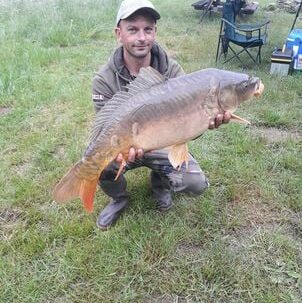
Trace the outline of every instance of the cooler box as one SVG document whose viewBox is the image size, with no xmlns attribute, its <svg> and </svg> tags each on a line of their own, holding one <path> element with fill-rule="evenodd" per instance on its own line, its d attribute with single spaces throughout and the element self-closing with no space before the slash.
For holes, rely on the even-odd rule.
<svg viewBox="0 0 302 303">
<path fill-rule="evenodd" d="M 292 61 L 292 50 L 290 49 L 285 49 L 283 52 L 281 49 L 277 49 L 272 53 L 271 60 L 271 65 L 270 74 L 275 74 L 284 76 L 288 75 L 291 69 Z"/>
<path fill-rule="evenodd" d="M 298 70 L 302 70 L 302 29 L 296 29 L 292 30 L 287 39 L 286 44 L 286 48 L 288 49 L 292 49 L 293 53 L 293 69 Z"/>
</svg>

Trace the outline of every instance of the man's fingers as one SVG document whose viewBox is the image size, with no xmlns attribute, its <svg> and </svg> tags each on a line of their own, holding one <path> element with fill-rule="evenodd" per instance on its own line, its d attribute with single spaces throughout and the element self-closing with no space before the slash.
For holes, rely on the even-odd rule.
<svg viewBox="0 0 302 303">
<path fill-rule="evenodd" d="M 228 123 L 230 120 L 232 115 L 231 112 L 225 112 L 223 118 L 223 123 Z"/>
<path fill-rule="evenodd" d="M 217 128 L 223 123 L 228 123 L 230 121 L 231 117 L 232 114 L 228 111 L 222 114 L 217 114 L 217 116 L 213 119 L 215 120 L 210 121 L 209 125 L 209 129 L 212 129 Z"/>
<path fill-rule="evenodd" d="M 134 162 L 136 157 L 136 153 L 135 149 L 131 147 L 129 150 L 128 158 L 128 162 Z"/>
<path fill-rule="evenodd" d="M 215 122 L 214 121 L 210 121 L 209 125 L 209 129 L 214 129 L 215 127 Z"/>
<path fill-rule="evenodd" d="M 137 149 L 137 153 L 136 156 L 139 160 L 140 159 L 143 157 L 144 153 L 143 149 L 139 148 L 141 149 Z"/>
<path fill-rule="evenodd" d="M 123 155 L 120 153 L 119 153 L 116 158 L 115 161 L 119 163 L 122 163 L 123 159 Z"/>
<path fill-rule="evenodd" d="M 139 159 L 143 157 L 144 153 L 143 149 L 139 148 L 140 149 L 136 149 L 132 147 L 129 150 L 127 161 L 128 162 L 134 162 L 137 157 Z M 116 158 L 115 161 L 119 163 L 122 163 L 123 159 L 123 154 L 121 153 L 119 153 Z"/>
<path fill-rule="evenodd" d="M 216 118 L 215 119 L 215 126 L 216 128 L 220 126 L 222 123 L 224 119 L 224 115 L 222 114 L 217 114 Z"/>
</svg>

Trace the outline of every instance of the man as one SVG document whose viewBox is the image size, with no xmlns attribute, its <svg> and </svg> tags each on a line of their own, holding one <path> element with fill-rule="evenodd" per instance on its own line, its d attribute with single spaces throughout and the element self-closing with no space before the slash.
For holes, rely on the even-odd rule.
<svg viewBox="0 0 302 303">
<path fill-rule="evenodd" d="M 161 73 L 167 79 L 183 75 L 184 71 L 178 63 L 168 57 L 164 50 L 155 42 L 157 27 L 157 21 L 161 16 L 149 0 L 124 0 L 121 4 L 117 15 L 115 33 L 117 40 L 121 45 L 114 53 L 107 64 L 95 75 L 93 82 L 93 100 L 96 112 L 100 111 L 106 102 L 112 98 L 115 93 L 121 90 L 126 90 L 125 86 L 135 79 L 141 67 L 151 66 Z M 168 159 L 168 154 L 166 150 L 159 150 L 146 153 L 142 150 L 131 148 L 129 152 L 128 161 L 124 171 L 143 166 L 149 167 L 151 171 L 151 186 L 157 209 L 162 212 L 169 210 L 172 206 L 172 193 L 179 191 L 200 195 L 208 186 L 207 179 L 194 158 L 190 156 L 188 168 L 184 166 L 179 170 L 174 169 Z M 99 182 L 101 188 L 111 199 L 109 203 L 98 216 L 97 223 L 98 227 L 105 230 L 117 221 L 121 214 L 128 204 L 128 194 L 126 190 L 126 181 L 123 175 L 114 181 L 119 167 L 122 161 L 121 153 L 101 174 Z M 215 120 L 210 123 L 209 128 L 217 127 L 223 122 L 227 122 L 230 118 L 230 112 L 223 115 L 218 115 Z"/>
</svg>

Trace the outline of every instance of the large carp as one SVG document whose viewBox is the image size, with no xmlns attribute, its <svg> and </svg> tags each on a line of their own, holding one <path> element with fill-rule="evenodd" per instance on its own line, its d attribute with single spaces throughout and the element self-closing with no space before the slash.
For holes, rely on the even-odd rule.
<svg viewBox="0 0 302 303">
<path fill-rule="evenodd" d="M 81 160 L 75 164 L 56 186 L 54 190 L 54 197 L 57 202 L 63 202 L 80 197 L 87 211 L 92 211 L 94 197 L 100 175 L 105 167 L 121 152 L 126 160 L 130 147 L 141 148 L 145 151 L 155 150 L 168 147 L 170 149 L 168 157 L 173 167 L 177 168 L 188 161 L 188 153 L 187 142 L 199 136 L 207 130 L 210 122 L 214 120 L 217 114 L 227 111 L 233 112 L 242 101 L 261 94 L 263 90 L 263 85 L 259 78 L 250 77 L 246 74 L 214 69 L 205 69 L 175 78 L 167 80 L 155 70 L 150 67 L 141 69 L 136 79 L 127 86 L 128 90 L 116 93 L 97 115 L 91 134 L 91 140 Z M 233 115 L 232 120 L 241 121 L 238 116 Z M 124 160 L 118 173 L 119 176 L 125 163 Z"/>
</svg>

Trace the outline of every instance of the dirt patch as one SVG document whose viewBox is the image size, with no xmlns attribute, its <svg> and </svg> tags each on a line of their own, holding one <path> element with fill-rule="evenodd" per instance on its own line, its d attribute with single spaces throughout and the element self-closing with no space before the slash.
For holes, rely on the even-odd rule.
<svg viewBox="0 0 302 303">
<path fill-rule="evenodd" d="M 257 135 L 263 138 L 269 143 L 273 143 L 285 141 L 290 139 L 293 140 L 298 141 L 302 139 L 302 135 L 297 131 L 293 130 L 284 130 L 276 128 L 270 127 L 272 128 L 258 128 L 252 129 L 252 132 Z"/>
<path fill-rule="evenodd" d="M 2 227 L 5 225 L 9 224 L 13 224 L 17 222 L 22 216 L 22 212 L 20 210 L 16 209 L 4 208 L 6 209 L 0 209 L 0 226 Z"/>
<path fill-rule="evenodd" d="M 0 116 L 3 115 L 7 114 L 12 110 L 10 108 L 6 107 L 0 107 Z"/>
<path fill-rule="evenodd" d="M 66 155 L 66 153 L 65 146 L 61 145 L 59 146 L 55 149 L 54 154 L 53 152 L 55 158 L 58 159 L 64 159 Z"/>
<path fill-rule="evenodd" d="M 19 164 L 15 167 L 16 173 L 16 174 L 22 177 L 23 176 L 24 176 L 28 175 L 32 167 L 33 166 L 29 163 L 27 162 L 23 162 Z"/>
<path fill-rule="evenodd" d="M 269 205 L 257 200 L 249 201 L 235 200 L 230 203 L 228 211 L 229 223 L 229 227 L 227 231 L 227 236 L 229 239 L 230 246 L 230 250 L 235 251 L 243 247 L 249 246 L 249 244 L 256 235 L 263 232 L 272 232 L 280 228 L 283 218 L 278 211 L 278 210 L 271 207 Z"/>
<path fill-rule="evenodd" d="M 278 212 L 274 209 L 265 204 L 264 204 L 260 202 L 254 202 L 243 206 L 241 209 L 241 214 L 245 219 L 245 225 L 247 226 L 262 225 L 266 226 L 265 225 L 269 226 L 272 224 L 277 224 L 280 220 L 280 216 Z"/>
<path fill-rule="evenodd" d="M 188 302 L 179 297 L 180 296 L 174 295 L 165 294 L 163 295 L 155 295 L 154 298 L 150 299 L 147 299 L 143 302 L 148 303 L 183 303 Z"/>
<path fill-rule="evenodd" d="M 2 208 L 4 209 L 0 209 L 0 239 L 3 240 L 9 240 L 12 236 L 17 227 L 22 224 L 25 224 L 25 216 L 23 212 L 21 210 L 17 209 L 7 208 Z"/>
<path fill-rule="evenodd" d="M 297 246 L 302 247 L 302 226 L 301 222 L 302 218 L 302 213 L 295 213 L 287 209 L 276 209 L 264 203 L 258 202 L 240 204 L 239 202 L 233 201 L 228 212 L 231 221 L 238 223 L 229 229 L 226 236 L 229 242 L 229 249 L 232 251 L 236 251 L 253 245 L 254 238 L 258 235 L 277 232 L 285 235 L 293 240 Z"/>
<path fill-rule="evenodd" d="M 184 241 L 179 243 L 176 249 L 176 254 L 179 256 L 195 256 L 202 251 L 202 245 L 193 243 L 189 243 Z"/>
<path fill-rule="evenodd" d="M 301 245 L 302 243 L 302 210 L 301 212 L 295 213 L 293 213 L 288 216 L 287 215 L 288 221 L 287 225 L 288 227 L 287 233 L 292 235 L 292 236 L 295 240 L 296 241 L 300 241 Z"/>
</svg>

